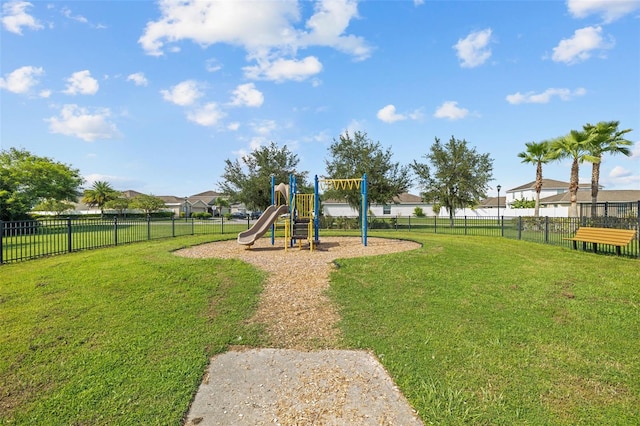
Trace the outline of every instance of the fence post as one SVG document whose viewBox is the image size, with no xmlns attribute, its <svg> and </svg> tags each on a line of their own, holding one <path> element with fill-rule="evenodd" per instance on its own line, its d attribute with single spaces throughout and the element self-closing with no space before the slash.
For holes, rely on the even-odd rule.
<svg viewBox="0 0 640 426">
<path fill-rule="evenodd" d="M 465 214 L 464 219 L 464 235 L 467 235 L 467 217 Z"/>
<path fill-rule="evenodd" d="M 192 217 L 191 224 L 191 235 L 195 235 L 195 218 Z"/>
<path fill-rule="evenodd" d="M 410 232 L 411 230 L 411 216 L 410 214 L 408 221 L 408 226 Z M 397 221 L 396 223 L 396 228 L 397 226 Z"/>
<path fill-rule="evenodd" d="M 519 216 L 518 219 L 518 240 L 521 240 L 522 238 L 522 216 Z"/>
<path fill-rule="evenodd" d="M 544 242 L 547 243 L 549 242 L 549 216 L 545 216 L 545 227 Z"/>
<path fill-rule="evenodd" d="M 114 216 L 114 245 L 118 246 L 118 239 L 117 222 L 117 216 Z"/>
<path fill-rule="evenodd" d="M 147 239 L 150 240 L 151 238 L 151 219 L 150 215 L 147 215 Z"/>
<path fill-rule="evenodd" d="M 172 237 L 173 237 L 177 236 L 175 234 L 175 216 L 172 216 Z"/>
<path fill-rule="evenodd" d="M 504 237 L 504 215 L 500 217 L 500 236 L 503 237 Z"/>
<path fill-rule="evenodd" d="M 1 219 L 0 221 L 0 264 L 4 263 L 3 262 L 3 248 L 4 230 L 4 223 Z"/>
<path fill-rule="evenodd" d="M 220 216 L 221 222 L 221 234 L 224 234 L 224 216 L 221 212 Z"/>
<path fill-rule="evenodd" d="M 437 233 L 437 216 L 434 216 L 434 234 Z"/>
<path fill-rule="evenodd" d="M 67 247 L 68 253 L 72 253 L 72 221 L 71 217 L 67 217 L 67 236 L 68 240 L 67 243 Z"/>
</svg>

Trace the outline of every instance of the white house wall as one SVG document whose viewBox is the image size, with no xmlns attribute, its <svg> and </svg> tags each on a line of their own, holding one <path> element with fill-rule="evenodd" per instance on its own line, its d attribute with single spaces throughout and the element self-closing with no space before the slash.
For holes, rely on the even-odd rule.
<svg viewBox="0 0 640 426">
<path fill-rule="evenodd" d="M 404 206 L 400 205 L 391 205 L 391 214 L 383 214 L 383 206 L 373 206 L 369 209 L 371 214 L 375 217 L 383 218 L 388 217 L 405 217 L 414 216 L 415 205 Z M 357 211 L 345 204 L 323 204 L 324 214 L 333 217 L 357 217 Z M 455 217 L 496 217 L 498 214 L 498 208 L 480 208 L 476 209 L 460 209 L 456 211 Z M 548 207 L 539 209 L 539 217 L 568 217 L 568 213 L 569 207 Z M 534 216 L 535 209 L 517 209 L 500 207 L 499 215 L 507 217 Z M 436 216 L 430 206 L 418 206 L 423 209 L 423 213 L 429 217 Z M 437 216 L 440 217 L 448 217 L 449 215 L 447 208 L 442 208 Z"/>
</svg>

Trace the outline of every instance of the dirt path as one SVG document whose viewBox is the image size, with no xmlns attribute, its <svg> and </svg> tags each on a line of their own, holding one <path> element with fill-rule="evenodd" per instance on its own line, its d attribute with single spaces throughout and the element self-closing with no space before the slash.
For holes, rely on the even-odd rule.
<svg viewBox="0 0 640 426">
<path fill-rule="evenodd" d="M 329 287 L 329 277 L 335 259 L 376 255 L 417 249 L 420 245 L 407 241 L 375 238 L 368 238 L 368 246 L 364 248 L 359 237 L 323 237 L 321 246 L 312 252 L 307 249 L 291 248 L 286 251 L 281 245 L 271 246 L 269 238 L 261 239 L 249 250 L 233 241 L 216 242 L 181 250 L 175 253 L 180 256 L 202 258 L 236 258 L 252 264 L 270 273 L 252 322 L 265 324 L 274 348 L 227 352 L 212 359 L 208 375 L 197 394 L 187 418 L 187 425 L 247 424 L 322 425 L 350 423 L 368 425 L 421 424 L 380 364 L 372 354 L 362 351 L 343 351 L 332 349 L 341 346 L 341 335 L 337 325 L 340 318 L 335 307 L 324 293 Z"/>
</svg>

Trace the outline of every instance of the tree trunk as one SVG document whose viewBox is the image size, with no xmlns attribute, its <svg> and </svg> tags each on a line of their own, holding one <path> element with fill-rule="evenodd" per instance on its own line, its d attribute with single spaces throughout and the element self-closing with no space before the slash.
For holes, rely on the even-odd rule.
<svg viewBox="0 0 640 426">
<path fill-rule="evenodd" d="M 569 217 L 578 217 L 577 206 L 577 193 L 579 186 L 579 166 L 577 158 L 573 160 L 571 168 L 571 174 L 569 190 L 570 194 L 570 199 L 571 203 L 569 211 Z"/>
<path fill-rule="evenodd" d="M 542 166 L 541 162 L 537 162 L 536 175 L 536 180 L 535 185 L 536 197 L 535 202 L 534 217 L 539 217 L 539 206 L 540 194 L 542 187 Z"/>
<path fill-rule="evenodd" d="M 592 163 L 591 191 L 591 217 L 594 218 L 597 214 L 597 200 L 599 188 L 598 189 L 599 183 L 600 161 Z"/>
</svg>

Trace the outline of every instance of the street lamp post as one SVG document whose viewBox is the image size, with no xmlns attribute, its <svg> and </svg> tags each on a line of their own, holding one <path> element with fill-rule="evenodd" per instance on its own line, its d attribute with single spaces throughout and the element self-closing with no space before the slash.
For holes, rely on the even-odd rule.
<svg viewBox="0 0 640 426">
<path fill-rule="evenodd" d="M 500 195 L 501 185 L 497 185 L 498 198 L 497 199 L 497 208 L 498 224 L 500 224 Z"/>
<path fill-rule="evenodd" d="M 184 199 L 184 206 L 185 222 L 189 221 L 188 220 L 188 205 L 187 203 L 188 197 L 185 196 Z"/>
</svg>

